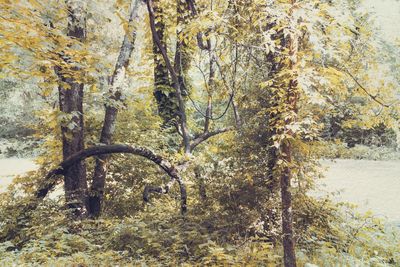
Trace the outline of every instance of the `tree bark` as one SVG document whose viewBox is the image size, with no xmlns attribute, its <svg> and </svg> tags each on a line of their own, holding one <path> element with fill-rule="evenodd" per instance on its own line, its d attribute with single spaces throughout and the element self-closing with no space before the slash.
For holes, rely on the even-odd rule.
<svg viewBox="0 0 400 267">
<path fill-rule="evenodd" d="M 69 71 L 75 73 L 79 73 L 80 69 L 77 67 L 73 67 L 69 70 L 63 69 L 56 67 L 56 72 L 61 82 L 59 86 L 59 103 L 60 111 L 64 113 L 70 117 L 68 121 L 63 123 L 61 127 L 63 159 L 67 159 L 73 154 L 84 149 L 84 127 L 83 104 L 83 91 L 84 85 L 68 75 L 64 75 Z M 77 162 L 66 171 L 64 177 L 64 186 L 66 202 L 69 208 L 73 210 L 74 215 L 78 217 L 82 215 L 86 212 L 86 200 L 87 188 L 86 167 L 84 162 Z M 67 35 L 82 42 L 86 39 L 85 18 L 85 14 L 83 5 L 76 1 L 66 1 L 68 10 L 68 22 Z"/>
<path fill-rule="evenodd" d="M 209 131 L 205 132 L 194 138 L 190 144 L 190 152 L 191 152 L 199 145 L 210 138 L 223 133 L 235 130 L 235 127 L 231 126 L 233 127 L 229 127 L 220 129 L 213 131 Z"/>
<path fill-rule="evenodd" d="M 283 241 L 284 255 L 284 263 L 285 267 L 296 267 L 295 243 L 294 239 L 293 222 L 292 202 L 291 185 L 291 180 L 292 176 L 291 171 L 289 167 L 285 167 L 281 174 L 280 183 L 281 188 L 282 222 Z M 290 163 L 292 160 L 291 150 L 292 150 L 290 143 L 288 143 L 283 145 L 282 151 L 284 154 L 284 160 Z"/>
<path fill-rule="evenodd" d="M 105 104 L 105 114 L 100 139 L 100 143 L 108 145 L 112 143 L 112 139 L 115 131 L 117 115 L 118 115 L 118 106 L 121 101 L 121 91 L 127 67 L 128 68 L 131 55 L 134 49 L 137 32 L 135 22 L 138 17 L 138 12 L 141 2 L 140 0 L 133 0 L 132 5 L 132 9 L 130 13 L 128 24 L 128 32 L 126 32 L 113 73 L 110 79 L 109 91 L 110 97 L 110 103 Z M 108 166 L 109 156 L 106 155 L 102 155 L 96 158 L 96 161 L 93 178 L 90 190 L 88 202 L 89 206 L 89 215 L 92 217 L 98 217 L 101 213 L 101 205 L 103 197 Z"/>
</svg>

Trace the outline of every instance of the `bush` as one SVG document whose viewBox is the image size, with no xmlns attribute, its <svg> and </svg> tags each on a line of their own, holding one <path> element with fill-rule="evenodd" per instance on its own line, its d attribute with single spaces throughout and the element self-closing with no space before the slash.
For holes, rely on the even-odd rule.
<svg viewBox="0 0 400 267">
<path fill-rule="evenodd" d="M 321 149 L 320 154 L 323 158 L 332 159 L 349 159 L 372 160 L 400 160 L 400 152 L 393 148 L 383 146 L 381 147 L 360 145 L 356 145 L 350 148 L 343 143 L 325 143 L 318 148 Z"/>
</svg>

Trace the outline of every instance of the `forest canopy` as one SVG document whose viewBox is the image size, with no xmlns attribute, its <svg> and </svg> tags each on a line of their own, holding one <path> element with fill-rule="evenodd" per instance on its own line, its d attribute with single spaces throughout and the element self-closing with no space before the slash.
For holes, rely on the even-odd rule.
<svg viewBox="0 0 400 267">
<path fill-rule="evenodd" d="M 0 265 L 9 266 L 111 266 L 115 265 L 184 266 L 324 266 L 400 266 L 400 234 L 370 213 L 360 214 L 350 204 L 334 202 L 330 196 L 316 197 L 312 194 L 323 174 L 319 159 L 357 156 L 355 147 L 365 146 L 369 149 L 397 149 L 400 141 L 399 120 L 399 40 L 390 42 L 381 38 L 380 31 L 372 13 L 365 9 L 363 1 L 347 0 L 129 0 L 13 0 L 0 0 L 0 139 L 29 139 L 29 145 L 6 150 L 12 156 L 22 150 L 34 150 L 39 169 L 17 178 L 5 193 L 0 193 Z"/>
</svg>

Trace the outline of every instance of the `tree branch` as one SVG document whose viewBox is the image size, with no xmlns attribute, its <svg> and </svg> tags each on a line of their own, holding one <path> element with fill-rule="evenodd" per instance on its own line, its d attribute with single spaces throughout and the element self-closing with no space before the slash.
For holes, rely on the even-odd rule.
<svg viewBox="0 0 400 267">
<path fill-rule="evenodd" d="M 210 118 L 212 118 L 212 96 L 210 92 L 208 95 L 207 101 L 206 116 L 205 115 L 204 129 L 203 131 L 204 133 L 209 132 L 210 124 Z"/>
<path fill-rule="evenodd" d="M 345 71 L 353 80 L 359 87 L 360 88 L 373 100 L 377 103 L 386 108 L 390 107 L 390 105 L 384 103 L 375 96 L 370 93 L 369 92 L 366 88 L 362 85 L 361 84 L 356 77 L 347 70 L 348 69 L 344 67 Z"/>
<path fill-rule="evenodd" d="M 209 130 L 210 122 L 210 118 L 212 118 L 212 95 L 215 83 L 215 74 L 214 63 L 215 59 L 210 49 L 209 51 L 209 65 L 210 63 L 209 69 L 208 90 L 207 106 L 205 119 L 204 128 L 204 133 L 208 132 Z M 211 43 L 212 42 L 208 41 L 209 46 L 211 47 Z"/>
<path fill-rule="evenodd" d="M 388 108 L 391 106 L 389 105 L 384 103 L 375 96 L 370 93 L 358 80 L 346 67 L 346 66 L 341 67 L 333 65 L 330 65 L 333 67 L 339 70 L 340 71 L 344 71 L 358 86 L 360 88 L 373 100 L 377 103 L 386 108 Z"/>
<path fill-rule="evenodd" d="M 203 142 L 214 136 L 218 135 L 219 134 L 234 130 L 236 128 L 232 127 L 226 127 L 228 128 L 224 128 L 209 132 L 206 132 L 201 134 L 195 138 L 194 139 L 191 143 L 190 147 L 191 149 L 191 151 Z"/>
<path fill-rule="evenodd" d="M 156 154 L 150 150 L 145 148 L 121 144 L 115 144 L 113 145 L 106 145 L 91 147 L 74 154 L 63 162 L 59 164 L 59 166 L 48 173 L 45 178 L 43 184 L 39 188 L 35 194 L 35 197 L 40 200 L 44 198 L 48 193 L 48 192 L 54 188 L 57 183 L 56 175 L 61 175 L 69 168 L 78 162 L 82 161 L 90 157 L 107 154 L 124 153 L 137 155 L 145 158 L 155 163 L 171 177 L 169 189 L 176 180 L 180 186 L 181 196 L 181 209 L 182 213 L 185 213 L 187 209 L 186 198 L 186 188 L 176 168 L 168 161 L 161 156 Z"/>
</svg>

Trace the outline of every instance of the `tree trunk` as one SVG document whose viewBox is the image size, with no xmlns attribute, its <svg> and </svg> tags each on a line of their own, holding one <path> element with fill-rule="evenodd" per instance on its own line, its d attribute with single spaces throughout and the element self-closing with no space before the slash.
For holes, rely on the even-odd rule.
<svg viewBox="0 0 400 267">
<path fill-rule="evenodd" d="M 105 105 L 106 109 L 100 139 L 100 143 L 108 145 L 111 144 L 113 136 L 115 131 L 117 114 L 118 114 L 118 105 L 121 100 L 121 89 L 125 76 L 126 70 L 128 67 L 130 58 L 133 51 L 137 32 L 135 22 L 138 16 L 138 11 L 141 0 L 134 0 L 128 23 L 129 26 L 128 31 L 125 35 L 120 51 L 115 67 L 114 71 L 110 79 L 109 90 L 111 103 Z M 89 213 L 91 217 L 98 217 L 101 212 L 101 203 L 103 198 L 109 158 L 109 155 L 102 155 L 97 158 L 89 196 Z"/>
<path fill-rule="evenodd" d="M 168 70 L 165 62 L 162 55 L 161 50 L 158 46 L 153 35 L 153 47 L 154 69 L 154 96 L 157 102 L 159 115 L 164 121 L 163 128 L 167 128 L 173 126 L 178 115 L 178 107 L 176 103 L 176 98 L 175 93 L 172 87 L 168 74 Z M 156 19 L 155 24 L 156 32 L 160 40 L 161 44 L 167 52 L 167 48 L 165 40 L 165 29 L 163 9 L 160 5 L 160 0 L 153 1 L 154 15 Z"/>
<path fill-rule="evenodd" d="M 278 149 L 274 145 L 273 136 L 277 134 L 275 127 L 276 120 L 279 120 L 278 116 L 274 113 L 270 113 L 267 118 L 269 126 L 271 126 L 267 129 L 268 141 L 268 149 L 267 168 L 268 166 L 267 174 L 268 186 L 271 196 L 278 194 L 279 190 L 279 179 L 275 175 L 274 170 L 276 166 L 278 154 Z M 279 76 L 281 71 L 286 67 L 282 60 L 277 60 L 282 52 L 283 51 L 278 51 L 274 52 L 270 52 L 266 56 L 266 61 L 271 65 L 268 75 L 268 79 L 273 80 L 277 79 Z M 277 42 L 283 48 L 287 46 L 283 30 L 279 30 L 272 36 L 273 40 Z M 267 95 L 267 104 L 269 108 L 276 108 L 278 104 L 277 103 L 276 98 L 272 92 Z M 271 29 L 277 25 L 274 23 L 270 23 L 265 29 Z M 282 86 L 279 82 L 271 86 L 274 88 L 279 88 Z"/>
<path fill-rule="evenodd" d="M 67 159 L 73 154 L 84 149 L 84 128 L 83 105 L 83 91 L 84 85 L 62 73 L 65 71 L 57 66 L 56 71 L 61 81 L 59 88 L 59 101 L 60 111 L 72 117 L 68 122 L 63 123 L 61 127 L 63 158 Z M 86 207 L 87 182 L 86 177 L 86 167 L 84 162 L 78 162 L 65 172 L 64 177 L 64 184 L 65 196 L 68 207 L 73 210 L 74 214 L 79 217 L 85 213 Z M 67 5 L 69 13 L 68 18 L 68 24 L 67 35 L 80 41 L 84 41 L 86 37 L 85 23 L 85 15 L 83 6 L 78 1 L 67 1 Z M 77 74 L 80 71 L 76 66 L 70 69 Z"/>
<path fill-rule="evenodd" d="M 205 203 L 207 199 L 207 195 L 206 186 L 205 180 L 202 174 L 202 171 L 201 166 L 197 165 L 199 166 L 195 166 L 194 171 L 196 180 L 198 184 L 199 195 L 200 199 L 203 203 Z"/>
<path fill-rule="evenodd" d="M 293 227 L 292 201 L 291 186 L 291 171 L 289 167 L 285 167 L 281 174 L 280 184 L 281 188 L 282 222 L 283 241 L 284 255 L 284 263 L 285 267 L 296 267 L 295 245 Z M 282 152 L 285 154 L 284 158 L 289 164 L 292 160 L 291 151 L 291 147 L 290 143 L 288 143 L 283 145 Z"/>
<path fill-rule="evenodd" d="M 294 238 L 292 204 L 291 183 L 292 173 L 291 169 L 292 157 L 292 146 L 290 140 L 287 139 L 282 142 L 282 159 L 286 164 L 282 171 L 280 179 L 282 207 L 282 225 L 283 237 L 284 259 L 284 263 L 285 267 L 296 267 L 295 243 Z M 297 115 L 297 103 L 299 96 L 297 76 L 298 46 L 298 38 L 294 30 L 285 38 L 288 38 L 287 44 L 288 50 L 288 60 L 289 62 L 288 67 L 291 72 L 286 95 L 286 106 L 289 112 Z M 291 6 L 289 13 L 290 25 L 297 25 L 293 20 L 293 9 L 295 8 L 296 0 L 290 0 Z M 288 115 L 289 119 L 285 119 L 285 125 L 292 124 L 296 118 L 295 115 Z M 289 130 L 288 134 L 295 137 L 293 132 Z"/>
<path fill-rule="evenodd" d="M 185 77 L 190 67 L 190 54 L 187 41 L 185 41 L 185 37 L 186 33 L 183 29 L 184 25 L 188 24 L 189 20 L 190 13 L 190 9 L 189 5 L 185 1 L 177 0 L 177 17 L 176 21 L 177 29 L 176 35 L 177 39 L 175 52 L 174 65 L 175 72 L 177 73 L 179 85 L 184 96 L 188 94 L 189 88 L 186 87 L 185 81 Z"/>
<path fill-rule="evenodd" d="M 157 46 L 160 52 L 168 70 L 171 77 L 172 83 L 175 90 L 175 95 L 178 103 L 179 119 L 180 133 L 183 139 L 184 151 L 185 154 L 190 154 L 190 135 L 187 123 L 187 117 L 185 103 L 179 81 L 178 75 L 168 56 L 166 48 L 159 36 L 157 32 L 156 23 L 156 19 L 154 11 L 154 5 L 152 0 L 147 0 L 146 2 L 148 10 L 151 30 L 154 42 Z"/>
</svg>

